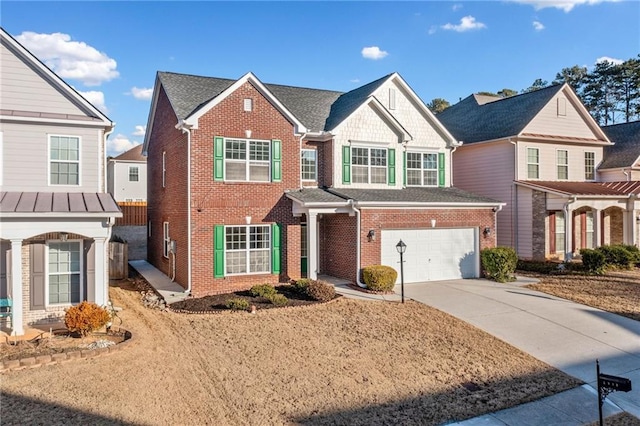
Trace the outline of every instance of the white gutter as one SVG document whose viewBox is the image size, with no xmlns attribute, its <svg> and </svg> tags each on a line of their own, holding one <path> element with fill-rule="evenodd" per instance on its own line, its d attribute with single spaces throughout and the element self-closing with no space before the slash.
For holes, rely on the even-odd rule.
<svg viewBox="0 0 640 426">
<path fill-rule="evenodd" d="M 187 124 L 184 120 L 180 120 L 175 127 L 187 134 L 187 221 L 188 225 L 187 236 L 187 249 L 188 273 L 187 288 L 185 289 L 185 293 L 190 293 L 192 286 L 192 234 L 191 211 L 191 129 L 191 125 Z M 175 253 L 174 255 L 174 269 L 175 267 Z"/>
<path fill-rule="evenodd" d="M 104 188 L 99 188 L 97 192 L 108 192 L 108 188 L 106 188 L 108 162 L 106 158 L 107 142 L 108 136 L 114 132 L 115 128 L 115 123 L 112 123 L 110 129 L 104 132 L 103 137 L 103 147 L 104 151 L 101 159 L 104 165 L 104 170 L 102 178 L 102 182 L 99 182 L 99 186 L 104 186 Z M 115 191 L 115 179 L 114 181 L 114 193 Z M 115 172 L 114 174 L 114 180 L 115 178 Z"/>
<path fill-rule="evenodd" d="M 300 172 L 298 173 L 299 179 L 299 189 L 303 189 L 302 176 L 302 144 L 303 140 L 307 134 L 308 133 L 304 133 L 300 136 L 299 145 L 299 149 L 300 155 L 299 153 L 300 163 Z M 317 175 L 316 178 L 317 180 Z"/>
<path fill-rule="evenodd" d="M 626 180 L 627 182 L 631 180 L 630 176 L 630 172 L 628 171 L 624 168 L 621 169 L 622 173 L 626 176 Z"/>
<path fill-rule="evenodd" d="M 356 254 L 357 258 L 356 263 L 356 284 L 362 288 L 366 288 L 366 284 L 362 283 L 360 280 L 360 273 L 361 251 L 361 241 L 360 237 L 361 229 L 361 222 L 360 211 L 355 207 L 353 199 L 347 200 L 348 204 L 353 210 L 356 215 L 357 219 L 357 229 L 356 244 L 357 242 Z"/>
<path fill-rule="evenodd" d="M 449 186 L 451 187 L 454 186 L 453 173 L 453 155 L 457 148 L 463 144 L 463 142 L 459 140 L 459 144 L 453 146 L 450 153 L 449 166 L 450 178 L 450 182 Z"/>
</svg>

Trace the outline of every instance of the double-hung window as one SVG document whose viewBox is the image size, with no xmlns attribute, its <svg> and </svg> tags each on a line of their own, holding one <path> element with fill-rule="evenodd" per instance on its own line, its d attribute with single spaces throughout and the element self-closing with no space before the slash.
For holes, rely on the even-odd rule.
<svg viewBox="0 0 640 426">
<path fill-rule="evenodd" d="M 387 149 L 382 148 L 370 148 L 352 147 L 351 160 L 353 181 L 355 183 L 387 184 Z"/>
<path fill-rule="evenodd" d="M 225 180 L 234 181 L 247 181 L 266 182 L 270 181 L 270 141 L 238 139 L 225 139 Z"/>
<path fill-rule="evenodd" d="M 270 272 L 271 260 L 271 234 L 269 225 L 249 225 L 247 226 L 229 226 L 225 227 L 225 262 L 226 268 L 225 273 L 228 275 L 258 273 L 266 273 Z"/>
<path fill-rule="evenodd" d="M 317 161 L 316 150 L 312 149 L 303 149 L 301 156 L 301 174 L 302 180 L 307 181 L 315 181 L 317 178 Z"/>
<path fill-rule="evenodd" d="M 557 150 L 557 180 L 568 180 L 568 150 Z"/>
<path fill-rule="evenodd" d="M 165 258 L 169 258 L 171 239 L 170 240 L 169 226 L 169 222 L 163 222 L 163 255 Z"/>
<path fill-rule="evenodd" d="M 50 168 L 49 180 L 51 185 L 79 185 L 80 167 L 80 138 L 72 136 L 58 136 L 51 135 L 49 138 L 49 170 Z"/>
<path fill-rule="evenodd" d="M 139 167 L 137 166 L 129 166 L 129 181 L 132 182 L 138 182 L 139 180 Z"/>
<path fill-rule="evenodd" d="M 66 304 L 79 303 L 81 300 L 81 282 L 82 278 L 81 269 L 81 242 L 77 241 L 70 241 L 66 242 L 48 242 L 48 304 Z"/>
<path fill-rule="evenodd" d="M 584 160 L 585 168 L 585 180 L 595 180 L 595 152 L 585 152 Z"/>
<path fill-rule="evenodd" d="M 539 179 L 539 148 L 527 148 L 527 179 Z"/>
<path fill-rule="evenodd" d="M 406 157 L 406 166 L 407 186 L 438 186 L 438 157 L 437 153 L 423 153 L 407 152 Z"/>
</svg>

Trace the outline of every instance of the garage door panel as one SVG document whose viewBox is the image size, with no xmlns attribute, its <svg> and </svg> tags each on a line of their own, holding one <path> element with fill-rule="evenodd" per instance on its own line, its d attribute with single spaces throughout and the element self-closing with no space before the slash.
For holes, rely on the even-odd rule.
<svg viewBox="0 0 640 426">
<path fill-rule="evenodd" d="M 463 278 L 472 278 L 478 276 L 477 229 L 473 228 L 436 228 L 434 229 L 393 230 L 381 230 L 381 254 L 382 264 L 393 267 L 400 273 L 399 255 L 395 246 L 401 238 L 407 245 L 407 249 L 404 255 L 404 269 L 405 283 Z"/>
</svg>

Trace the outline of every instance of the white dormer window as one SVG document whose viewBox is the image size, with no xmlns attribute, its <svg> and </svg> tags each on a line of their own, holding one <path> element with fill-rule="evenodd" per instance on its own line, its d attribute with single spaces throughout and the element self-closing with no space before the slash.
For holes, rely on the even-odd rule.
<svg viewBox="0 0 640 426">
<path fill-rule="evenodd" d="M 391 88 L 389 90 L 389 109 L 391 110 L 395 110 L 396 108 L 396 93 L 395 89 Z"/>
<path fill-rule="evenodd" d="M 80 171 L 80 138 L 75 136 L 49 135 L 49 183 L 52 185 L 79 185 Z"/>
<path fill-rule="evenodd" d="M 407 186 L 438 186 L 438 157 L 437 153 L 425 153 L 407 152 L 406 157 L 406 178 Z"/>
<path fill-rule="evenodd" d="M 250 98 L 245 98 L 243 104 L 245 113 L 246 112 L 251 112 L 253 108 L 253 100 Z"/>
</svg>

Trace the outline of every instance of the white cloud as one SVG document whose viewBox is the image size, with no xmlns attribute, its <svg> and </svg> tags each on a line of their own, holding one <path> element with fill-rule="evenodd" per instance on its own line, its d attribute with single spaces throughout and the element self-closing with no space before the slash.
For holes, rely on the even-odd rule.
<svg viewBox="0 0 640 426">
<path fill-rule="evenodd" d="M 463 8 L 463 5 L 461 4 L 455 4 L 452 6 L 452 10 L 455 11 L 456 11 Z"/>
<path fill-rule="evenodd" d="M 365 58 L 375 60 L 381 59 L 387 56 L 389 52 L 382 50 L 377 46 L 372 46 L 370 47 L 364 47 L 361 52 L 362 56 Z"/>
<path fill-rule="evenodd" d="M 116 156 L 131 149 L 139 144 L 139 142 L 129 140 L 124 134 L 118 134 L 113 137 L 110 137 L 107 141 L 107 156 Z"/>
<path fill-rule="evenodd" d="M 134 97 L 135 98 L 141 100 L 149 100 L 152 98 L 153 92 L 153 88 L 139 88 L 135 86 L 131 88 L 131 93 Z"/>
<path fill-rule="evenodd" d="M 596 59 L 595 63 L 609 62 L 615 64 L 613 65 L 618 65 L 623 63 L 624 61 L 620 59 L 611 58 L 611 57 L 604 56 Z"/>
<path fill-rule="evenodd" d="M 137 136 L 144 136 L 146 131 L 146 126 L 144 125 L 137 125 L 135 126 L 135 130 L 132 134 L 132 135 Z"/>
<path fill-rule="evenodd" d="M 104 114 L 108 114 L 108 110 L 105 104 L 105 100 L 104 93 L 100 91 L 78 91 L 83 97 Z"/>
<path fill-rule="evenodd" d="M 428 34 L 431 35 L 437 32 L 437 27 L 435 26 L 431 26 L 429 30 L 428 29 Z"/>
<path fill-rule="evenodd" d="M 43 34 L 26 31 L 15 38 L 57 74 L 61 77 L 80 81 L 87 86 L 96 86 L 120 76 L 116 69 L 118 62 L 84 42 L 72 41 L 70 35 L 61 33 Z"/>
<path fill-rule="evenodd" d="M 533 21 L 532 25 L 536 31 L 540 31 L 546 28 L 545 27 L 540 21 Z"/>
<path fill-rule="evenodd" d="M 360 81 L 360 79 L 358 78 L 353 78 L 355 79 L 351 79 L 350 82 L 353 83 L 359 83 Z"/>
<path fill-rule="evenodd" d="M 582 5 L 592 5 L 604 2 L 616 2 L 621 0 L 508 0 L 519 3 L 532 5 L 536 10 L 547 8 L 553 8 L 560 9 L 566 12 L 570 12 L 575 6 Z"/>
<path fill-rule="evenodd" d="M 447 30 L 452 30 L 458 32 L 464 32 L 474 30 L 478 30 L 483 29 L 488 27 L 482 22 L 477 22 L 475 17 L 470 15 L 462 18 L 459 25 L 448 23 L 441 26 L 442 29 Z"/>
</svg>

